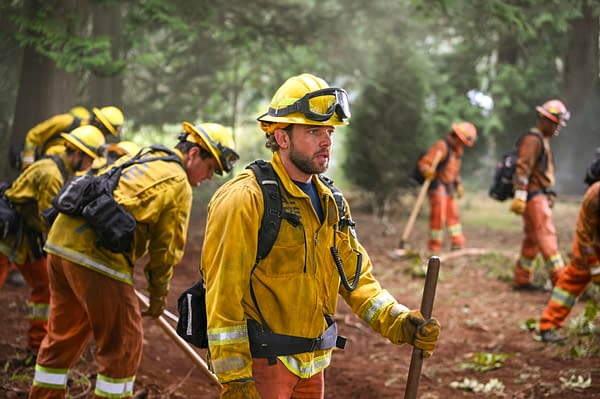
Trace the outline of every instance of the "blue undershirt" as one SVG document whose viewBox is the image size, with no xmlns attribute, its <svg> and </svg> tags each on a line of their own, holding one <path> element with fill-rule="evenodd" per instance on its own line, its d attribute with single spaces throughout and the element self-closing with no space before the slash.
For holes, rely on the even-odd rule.
<svg viewBox="0 0 600 399">
<path fill-rule="evenodd" d="M 315 185 L 312 180 L 308 183 L 306 183 L 295 181 L 294 182 L 304 193 L 308 195 L 321 223 L 324 221 L 324 216 L 322 208 L 318 194 Z"/>
</svg>

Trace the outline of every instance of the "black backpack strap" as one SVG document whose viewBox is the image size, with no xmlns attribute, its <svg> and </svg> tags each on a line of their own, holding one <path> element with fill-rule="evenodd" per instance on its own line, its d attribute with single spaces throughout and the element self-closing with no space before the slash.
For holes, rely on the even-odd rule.
<svg viewBox="0 0 600 399">
<path fill-rule="evenodd" d="M 253 171 L 263 194 L 264 207 L 264 211 L 258 236 L 258 244 L 256 261 L 258 262 L 267 256 L 276 240 L 280 227 L 283 212 L 281 196 L 279 189 L 280 184 L 279 179 L 275 173 L 270 163 L 263 160 L 257 160 L 246 166 Z"/>
<path fill-rule="evenodd" d="M 63 183 L 66 183 L 69 178 L 69 175 L 67 171 L 64 163 L 62 159 L 57 155 L 48 155 L 47 157 L 53 160 L 60 171 L 63 178 Z"/>
<path fill-rule="evenodd" d="M 344 197 L 342 193 L 334 184 L 333 180 L 323 175 L 319 175 L 319 179 L 331 190 L 338 209 L 339 218 L 340 222 L 339 228 L 341 229 L 347 226 L 354 227 L 355 223 L 349 218 L 345 216 L 346 211 Z"/>
</svg>

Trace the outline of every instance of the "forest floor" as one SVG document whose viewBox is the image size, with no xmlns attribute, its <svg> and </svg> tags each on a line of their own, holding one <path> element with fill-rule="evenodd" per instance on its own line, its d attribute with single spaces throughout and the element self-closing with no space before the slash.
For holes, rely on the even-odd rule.
<svg viewBox="0 0 600 399">
<path fill-rule="evenodd" d="M 461 257 L 443 251 L 433 314 L 442 323 L 442 336 L 434 355 L 423 362 L 418 397 L 423 399 L 474 398 L 513 398 L 526 399 L 549 398 L 600 398 L 600 336 L 571 334 L 564 346 L 545 344 L 536 339 L 536 332 L 526 329 L 538 319 L 551 292 L 514 292 L 509 282 L 521 239 L 521 220 L 507 211 L 509 203 L 495 203 L 480 192 L 459 201 L 468 248 L 476 248 L 475 255 L 465 251 Z M 411 346 L 396 347 L 372 331 L 341 300 L 336 317 L 340 334 L 348 338 L 346 349 L 334 352 L 332 364 L 326 371 L 326 399 L 366 398 L 403 398 L 411 355 Z M 385 223 L 373 216 L 357 197 L 357 205 L 351 204 L 360 240 L 370 253 L 376 277 L 398 300 L 411 308 L 419 308 L 424 282 L 424 268 L 429 254 L 424 251 L 427 231 L 427 209 L 423 210 L 409 239 L 411 256 L 406 259 L 394 259 L 388 255 L 398 242 L 411 205 L 411 198 L 401 200 L 397 211 L 387 218 L 395 223 Z M 153 320 L 144 319 L 144 354 L 137 376 L 135 390 L 136 398 L 219 398 L 218 391 Z M 25 398 L 33 375 L 33 366 L 20 364 L 26 344 L 26 304 L 29 288 L 7 285 L 0 290 L 0 301 L 4 310 L 0 314 L 0 398 Z M 193 213 L 186 255 L 182 263 L 176 267 L 169 297 L 169 309 L 176 314 L 177 296 L 199 278 L 198 265 L 205 220 L 204 206 L 199 206 Z M 94 347 L 92 342 L 72 371 L 69 395 L 73 398 L 90 397 L 95 376 Z M 570 247 L 578 208 L 578 198 L 557 203 L 554 212 L 560 247 L 566 258 Z M 587 304 L 581 299 L 567 321 L 580 319 Z M 144 291 L 144 280 L 139 266 L 136 271 L 138 289 Z M 598 300 L 598 290 L 589 289 L 586 297 Z M 535 278 L 543 282 L 544 273 L 538 270 Z"/>
</svg>

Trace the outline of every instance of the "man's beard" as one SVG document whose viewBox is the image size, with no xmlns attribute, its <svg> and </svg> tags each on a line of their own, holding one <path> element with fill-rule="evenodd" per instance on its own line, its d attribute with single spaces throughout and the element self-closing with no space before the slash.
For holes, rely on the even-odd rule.
<svg viewBox="0 0 600 399">
<path fill-rule="evenodd" d="M 329 158 L 323 166 L 319 166 L 316 162 L 307 156 L 300 153 L 296 151 L 294 145 L 290 142 L 290 148 L 289 157 L 292 163 L 301 171 L 306 174 L 311 175 L 323 173 L 327 170 L 328 166 Z"/>
</svg>

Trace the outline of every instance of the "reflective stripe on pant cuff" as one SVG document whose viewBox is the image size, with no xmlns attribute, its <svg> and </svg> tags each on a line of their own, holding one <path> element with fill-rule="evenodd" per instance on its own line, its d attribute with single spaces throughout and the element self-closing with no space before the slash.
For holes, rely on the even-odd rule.
<svg viewBox="0 0 600 399">
<path fill-rule="evenodd" d="M 47 368 L 36 364 L 33 385 L 53 389 L 65 389 L 67 383 L 68 369 L 59 369 Z"/>
<path fill-rule="evenodd" d="M 594 267 L 590 269 L 591 275 L 593 276 L 600 275 L 600 266 L 596 266 L 598 267 Z"/>
<path fill-rule="evenodd" d="M 102 397 L 113 398 L 120 398 L 127 397 L 132 395 L 135 378 L 135 376 L 131 377 L 118 379 L 112 378 L 98 374 L 96 384 L 95 395 Z"/>
</svg>

